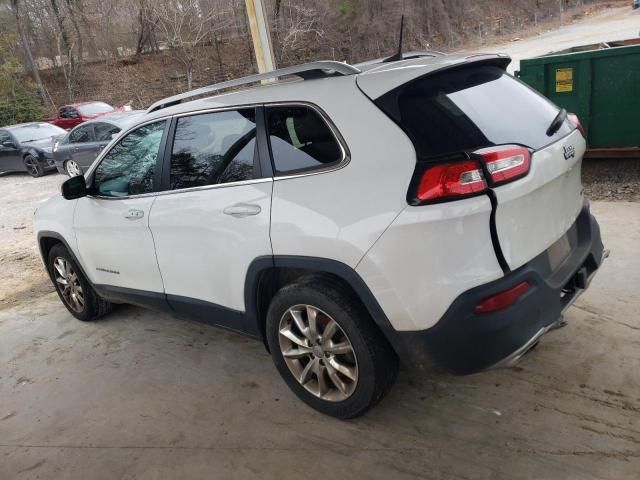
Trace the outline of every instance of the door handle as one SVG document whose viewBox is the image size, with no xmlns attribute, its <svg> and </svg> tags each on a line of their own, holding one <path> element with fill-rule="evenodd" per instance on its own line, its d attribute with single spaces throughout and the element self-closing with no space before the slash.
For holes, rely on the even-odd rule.
<svg viewBox="0 0 640 480">
<path fill-rule="evenodd" d="M 144 217 L 144 211 L 136 209 L 130 209 L 125 216 L 125 218 L 132 220 L 140 219 Z"/>
<path fill-rule="evenodd" d="M 240 217 L 250 216 L 259 214 L 261 211 L 261 207 L 257 205 L 249 204 L 235 204 L 224 209 L 222 213 L 229 215 L 239 218 Z"/>
</svg>

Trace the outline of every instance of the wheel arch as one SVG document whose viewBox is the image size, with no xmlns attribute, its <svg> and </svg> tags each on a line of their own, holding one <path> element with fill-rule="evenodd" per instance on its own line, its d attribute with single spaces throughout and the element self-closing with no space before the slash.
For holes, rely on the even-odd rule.
<svg viewBox="0 0 640 480">
<path fill-rule="evenodd" d="M 266 339 L 265 332 L 267 311 L 271 300 L 281 288 L 303 278 L 316 275 L 336 282 L 346 289 L 356 298 L 369 314 L 374 324 L 388 341 L 396 352 L 400 350 L 396 333 L 389 320 L 369 288 L 355 270 L 342 262 L 324 258 L 300 256 L 268 256 L 258 258 L 252 262 L 248 270 L 245 283 L 246 331 L 262 338 L 266 347 Z"/>
<path fill-rule="evenodd" d="M 81 264 L 66 240 L 61 234 L 51 231 L 40 231 L 37 235 L 37 241 L 42 260 L 50 277 L 51 277 L 51 272 L 49 271 L 48 260 L 49 253 L 54 246 L 58 244 L 62 244 L 65 247 L 85 278 L 89 279 L 86 274 Z M 53 277 L 51 281 L 54 281 Z"/>
<path fill-rule="evenodd" d="M 33 157 L 40 162 L 41 162 L 41 156 L 38 150 L 32 147 L 28 147 L 30 148 L 25 149 L 22 154 L 22 157 L 23 163 L 27 156 L 31 156 Z"/>
</svg>

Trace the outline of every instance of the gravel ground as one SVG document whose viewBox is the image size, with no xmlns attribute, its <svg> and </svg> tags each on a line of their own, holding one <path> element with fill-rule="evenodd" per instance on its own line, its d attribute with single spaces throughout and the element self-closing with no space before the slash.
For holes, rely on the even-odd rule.
<svg viewBox="0 0 640 480">
<path fill-rule="evenodd" d="M 583 161 L 582 173 L 583 182 L 587 196 L 594 200 L 640 201 L 640 159 L 587 159 Z"/>
<path fill-rule="evenodd" d="M 637 38 L 640 30 L 640 10 L 631 10 L 631 1 L 622 3 L 615 2 L 622 7 L 611 6 L 590 15 L 580 20 L 576 20 L 561 27 L 557 24 L 539 26 L 546 29 L 535 34 L 530 37 L 504 43 L 498 43 L 484 47 L 480 50 L 487 52 L 501 52 L 508 53 L 513 60 L 508 69 L 509 73 L 519 69 L 520 60 L 566 49 L 575 46 L 633 38 Z M 466 50 L 474 50 L 472 47 Z"/>
<path fill-rule="evenodd" d="M 33 178 L 26 174 L 11 174 L 0 176 L 0 201 L 2 206 L 0 212 L 0 262 L 3 278 L 0 284 L 0 310 L 42 294 L 53 292 L 53 288 L 45 272 L 37 250 L 32 228 L 33 213 L 39 204 L 57 193 L 61 182 L 66 178 L 56 173 L 52 173 L 40 178 Z"/>
</svg>

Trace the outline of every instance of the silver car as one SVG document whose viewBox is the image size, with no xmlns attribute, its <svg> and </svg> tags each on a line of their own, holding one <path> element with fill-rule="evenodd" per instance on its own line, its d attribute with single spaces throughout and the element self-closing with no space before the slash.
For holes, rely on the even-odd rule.
<svg viewBox="0 0 640 480">
<path fill-rule="evenodd" d="M 81 175 L 85 172 L 112 138 L 130 123 L 145 113 L 139 109 L 137 111 L 111 113 L 92 121 L 85 122 L 77 126 L 54 145 L 53 152 L 56 167 L 58 171 L 71 177 Z"/>
</svg>

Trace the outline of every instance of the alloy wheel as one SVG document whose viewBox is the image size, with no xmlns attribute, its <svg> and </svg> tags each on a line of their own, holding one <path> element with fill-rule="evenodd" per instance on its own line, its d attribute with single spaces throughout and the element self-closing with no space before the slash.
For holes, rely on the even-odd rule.
<svg viewBox="0 0 640 480">
<path fill-rule="evenodd" d="M 333 318 L 313 305 L 297 305 L 288 309 L 281 318 L 279 326 L 279 344 L 284 361 L 295 378 L 306 390 L 321 399 L 334 402 L 343 401 L 352 395 L 358 383 L 358 366 L 354 349 L 347 335 Z"/>
<path fill-rule="evenodd" d="M 67 174 L 71 177 L 79 176 L 81 175 L 81 171 L 79 166 L 74 160 L 70 160 L 66 162 L 65 167 Z"/>
<path fill-rule="evenodd" d="M 65 259 L 61 257 L 56 257 L 53 263 L 54 269 L 54 275 L 57 287 L 66 304 L 74 311 L 79 313 L 83 311 L 85 304 L 84 292 L 81 285 L 77 274 L 73 269 L 70 263 Z"/>
<path fill-rule="evenodd" d="M 39 169 L 38 160 L 34 157 L 30 155 L 27 155 L 24 160 L 24 164 L 29 174 L 33 176 L 37 176 L 39 172 Z"/>
</svg>

